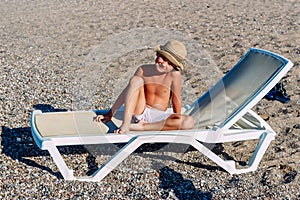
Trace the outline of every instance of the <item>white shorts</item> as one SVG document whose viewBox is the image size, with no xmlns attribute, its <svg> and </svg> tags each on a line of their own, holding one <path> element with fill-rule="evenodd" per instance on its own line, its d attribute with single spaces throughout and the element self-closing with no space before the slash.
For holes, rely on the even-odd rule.
<svg viewBox="0 0 300 200">
<path fill-rule="evenodd" d="M 133 115 L 132 120 L 133 123 L 137 123 L 142 120 L 146 121 L 148 123 L 152 123 L 161 121 L 166 120 L 169 116 L 173 114 L 174 113 L 170 112 L 158 110 L 151 108 L 146 107 L 143 113 L 138 115 Z"/>
</svg>

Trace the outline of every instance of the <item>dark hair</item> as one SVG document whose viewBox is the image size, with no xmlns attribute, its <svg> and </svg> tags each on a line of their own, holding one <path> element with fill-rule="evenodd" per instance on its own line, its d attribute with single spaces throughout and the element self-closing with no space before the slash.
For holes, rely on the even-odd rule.
<svg viewBox="0 0 300 200">
<path fill-rule="evenodd" d="M 175 66 L 174 69 L 177 71 L 181 71 L 181 68 L 179 66 Z"/>
</svg>

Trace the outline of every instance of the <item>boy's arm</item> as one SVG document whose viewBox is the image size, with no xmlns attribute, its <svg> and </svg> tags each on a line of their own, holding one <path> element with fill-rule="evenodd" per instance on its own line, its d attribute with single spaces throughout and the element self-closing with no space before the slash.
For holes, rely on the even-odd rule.
<svg viewBox="0 0 300 200">
<path fill-rule="evenodd" d="M 173 112 L 176 113 L 181 113 L 181 95 L 182 81 L 182 77 L 180 73 L 181 72 L 175 72 L 174 75 L 171 87 L 172 98 L 172 102 Z"/>
</svg>

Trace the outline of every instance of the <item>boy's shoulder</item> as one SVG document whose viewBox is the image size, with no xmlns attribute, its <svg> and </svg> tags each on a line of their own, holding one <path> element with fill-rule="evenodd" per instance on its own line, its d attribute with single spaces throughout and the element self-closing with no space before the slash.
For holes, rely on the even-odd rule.
<svg viewBox="0 0 300 200">
<path fill-rule="evenodd" d="M 180 71 L 174 70 L 170 72 L 171 76 L 175 77 L 176 78 L 183 76 L 182 75 Z"/>
<path fill-rule="evenodd" d="M 140 66 L 138 67 L 140 68 L 144 68 L 142 69 L 154 67 L 156 65 L 154 64 L 144 64 Z"/>
<path fill-rule="evenodd" d="M 139 71 L 143 71 L 145 73 L 153 71 L 153 70 L 155 66 L 154 64 L 144 64 L 138 67 L 138 69 Z"/>
</svg>

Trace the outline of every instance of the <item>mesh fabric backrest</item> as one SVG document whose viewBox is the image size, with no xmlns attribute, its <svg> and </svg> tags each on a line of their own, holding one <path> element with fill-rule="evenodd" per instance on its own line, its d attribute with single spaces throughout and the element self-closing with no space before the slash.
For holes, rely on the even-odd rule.
<svg viewBox="0 0 300 200">
<path fill-rule="evenodd" d="M 227 120 L 238 112 L 251 102 L 268 84 L 286 63 L 286 60 L 280 58 L 274 55 L 252 49 L 220 80 L 220 81 L 201 97 L 197 100 L 189 114 L 196 120 L 196 128 L 202 128 L 212 126 L 222 126 Z"/>
</svg>

